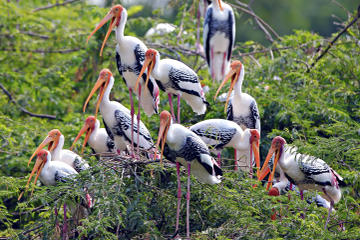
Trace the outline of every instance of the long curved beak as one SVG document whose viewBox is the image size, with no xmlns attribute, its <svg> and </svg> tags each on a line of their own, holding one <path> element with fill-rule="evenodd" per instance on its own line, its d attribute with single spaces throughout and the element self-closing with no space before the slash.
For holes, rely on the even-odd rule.
<svg viewBox="0 0 360 240">
<path fill-rule="evenodd" d="M 260 181 L 266 176 L 269 171 L 268 164 L 270 160 L 274 153 L 275 153 L 274 163 L 273 165 L 273 169 L 268 180 L 267 188 L 266 188 L 267 190 L 271 187 L 276 167 L 278 161 L 280 156 L 280 152 L 279 149 L 272 145 L 268 153 L 263 166 L 260 172 L 261 177 L 260 175 L 259 179 Z"/>
<path fill-rule="evenodd" d="M 34 174 L 36 173 L 36 176 L 34 181 L 34 185 L 35 185 L 38 178 L 45 164 L 45 162 L 39 157 L 38 157 L 30 175 L 25 188 L 24 192 L 21 193 L 18 198 L 18 202 L 20 200 L 23 194 L 28 188 L 31 180 Z M 31 196 L 34 190 L 34 186 L 32 189 Z"/>
<path fill-rule="evenodd" d="M 81 152 L 82 155 L 83 152 L 85 147 L 91 133 L 92 132 L 90 127 L 89 125 L 85 123 L 81 130 L 80 130 L 71 147 L 70 148 L 71 151 L 77 141 L 79 140 L 82 135 L 86 132 L 85 138 L 84 141 Z"/>
<path fill-rule="evenodd" d="M 99 111 L 99 106 L 101 102 L 106 88 L 108 84 L 108 81 L 106 82 L 105 83 L 103 78 L 99 77 L 93 88 L 90 93 L 84 104 L 83 108 L 83 112 L 85 112 L 86 107 L 91 98 L 98 89 L 100 88 L 100 92 L 98 100 L 96 106 L 95 114 L 95 118 L 97 117 L 98 109 Z"/>
<path fill-rule="evenodd" d="M 236 70 L 231 69 L 227 75 L 226 75 L 224 80 L 223 81 L 220 85 L 214 97 L 214 100 L 216 100 L 216 98 L 222 88 L 226 83 L 229 79 L 231 79 L 231 83 L 227 97 L 225 107 L 225 113 L 226 111 L 229 99 L 231 95 L 232 89 L 233 89 L 236 82 L 238 78 L 238 74 Z"/>
<path fill-rule="evenodd" d="M 111 20 L 109 27 L 103 42 L 100 53 L 100 56 L 102 56 L 102 53 L 106 42 L 113 28 L 115 18 L 114 14 L 110 11 L 100 22 L 91 33 L 88 37 L 87 39 L 87 43 L 92 35 L 96 32 L 106 23 L 110 20 Z"/>
<path fill-rule="evenodd" d="M 161 149 L 160 164 L 162 164 L 162 160 L 163 156 L 164 148 L 166 142 L 167 134 L 168 131 L 170 126 L 170 118 L 169 118 L 166 120 L 161 119 L 160 121 L 160 125 L 157 142 L 156 145 L 156 149 L 158 149 L 161 141 Z M 156 157 L 156 154 L 155 155 Z"/>
<path fill-rule="evenodd" d="M 147 87 L 147 86 L 151 72 L 152 72 L 154 65 L 154 63 L 152 59 L 150 58 L 145 58 L 145 60 L 142 68 L 136 82 L 134 90 L 136 91 L 141 78 L 144 73 L 147 67 L 147 70 L 148 68 L 146 81 L 145 83 L 145 87 Z"/>
<path fill-rule="evenodd" d="M 217 0 L 219 5 L 220 10 L 223 11 L 223 9 L 222 5 L 221 0 Z"/>
<path fill-rule="evenodd" d="M 259 141 L 253 141 L 251 145 L 252 149 L 252 151 L 254 154 L 255 161 L 257 170 L 257 176 L 259 180 L 260 170 L 260 163 L 259 146 Z"/>
<path fill-rule="evenodd" d="M 37 153 L 47 145 L 51 143 L 54 140 L 49 136 L 48 135 L 38 147 L 35 151 L 30 158 L 28 162 L 28 167 L 31 161 Z M 49 145 L 49 150 L 53 150 L 50 148 L 53 147 Z"/>
</svg>

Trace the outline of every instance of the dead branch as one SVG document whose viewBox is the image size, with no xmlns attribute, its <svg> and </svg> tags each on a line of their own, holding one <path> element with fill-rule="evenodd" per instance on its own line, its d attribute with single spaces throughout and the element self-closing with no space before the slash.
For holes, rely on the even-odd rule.
<svg viewBox="0 0 360 240">
<path fill-rule="evenodd" d="M 249 15 L 253 17 L 256 21 L 258 24 L 258 22 L 262 24 L 263 26 L 261 27 L 259 26 L 261 30 L 263 30 L 262 27 L 264 27 L 264 26 L 269 29 L 269 30 L 276 38 L 280 39 L 280 37 L 274 29 L 261 18 L 254 13 L 249 5 L 243 3 L 239 1 L 236 1 L 236 4 L 229 4 L 236 8 Z M 265 29 L 266 30 L 265 35 L 270 33 Z M 243 7 L 247 7 L 249 9 L 247 9 Z M 239 5 L 236 5 L 237 4 Z"/>
<path fill-rule="evenodd" d="M 260 29 L 261 30 L 265 33 L 266 38 L 272 43 L 274 42 L 274 40 L 270 34 L 259 20 L 258 18 L 254 18 L 256 22 Z M 255 15 L 254 11 L 252 10 L 251 5 L 253 1 L 253 0 L 249 2 L 248 7 L 249 11 Z"/>
<path fill-rule="evenodd" d="M 357 21 L 360 17 L 360 6 L 359 4 L 357 11 L 357 13 L 353 20 L 348 24 L 346 26 L 340 33 L 336 35 L 333 39 L 328 45 L 326 49 L 321 53 L 311 65 L 307 72 L 310 72 L 311 68 L 313 68 L 318 61 L 324 56 L 339 38 L 340 36 L 346 32 L 348 28 L 350 28 L 353 24 L 357 22 Z"/>
<path fill-rule="evenodd" d="M 4 48 L 6 49 L 0 49 L 0 51 L 4 51 L 15 52 L 19 51 L 22 52 L 41 53 L 62 53 L 62 54 L 75 52 L 81 50 L 81 48 L 69 49 L 62 49 L 56 50 L 48 49 L 50 50 L 40 49 L 31 50 L 29 49 L 8 49 Z"/>
<path fill-rule="evenodd" d="M 36 37 L 47 40 L 48 38 L 49 40 L 49 36 L 39 34 L 34 32 L 28 31 L 20 31 L 20 33 L 28 35 L 34 37 Z"/>
<path fill-rule="evenodd" d="M 29 115 L 33 117 L 45 118 L 52 119 L 56 119 L 56 117 L 55 115 L 41 114 L 36 114 L 31 112 L 27 110 L 21 106 L 15 101 L 13 97 L 10 93 L 10 92 L 6 90 L 4 86 L 0 83 L 0 87 L 3 91 L 8 97 L 10 102 L 11 102 L 19 107 L 22 112 Z"/>
<path fill-rule="evenodd" d="M 66 1 L 62 2 L 64 3 L 60 3 L 56 2 L 55 4 L 51 4 L 47 6 L 37 8 L 32 11 L 33 12 L 35 12 L 48 9 L 59 6 L 62 6 L 72 3 L 79 1 L 80 0 L 68 0 Z"/>
<path fill-rule="evenodd" d="M 31 210 L 23 212 L 16 212 L 10 213 L 14 216 L 21 216 L 29 213 L 36 212 L 42 210 L 45 206 L 46 205 L 41 205 Z"/>
</svg>

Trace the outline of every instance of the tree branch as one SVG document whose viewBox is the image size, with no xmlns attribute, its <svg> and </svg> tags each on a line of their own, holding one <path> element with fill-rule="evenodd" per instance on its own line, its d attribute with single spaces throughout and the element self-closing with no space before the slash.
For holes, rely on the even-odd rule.
<svg viewBox="0 0 360 240">
<path fill-rule="evenodd" d="M 0 49 L 0 51 L 7 51 L 14 52 L 18 51 L 23 52 L 42 53 L 62 53 L 62 54 L 66 53 L 70 53 L 75 52 L 81 50 L 81 48 L 77 48 L 73 49 L 67 49 L 51 50 L 37 49 L 33 50 L 27 49 Z"/>
<path fill-rule="evenodd" d="M 47 6 L 37 8 L 32 11 L 33 12 L 35 12 L 48 9 L 59 6 L 63 6 L 71 3 L 79 1 L 80 0 L 69 0 L 65 1 L 62 3 L 60 3 L 56 2 L 55 4 L 51 4 Z"/>
<path fill-rule="evenodd" d="M 339 38 L 340 36 L 346 32 L 348 28 L 350 28 L 353 24 L 357 22 L 357 21 L 360 17 L 360 6 L 359 4 L 357 11 L 357 13 L 353 20 L 338 34 L 335 36 L 333 40 L 329 43 L 327 47 L 316 59 L 311 65 L 307 72 L 310 72 L 311 68 L 313 68 L 318 61 L 325 55 L 334 44 Z"/>
<path fill-rule="evenodd" d="M 45 118 L 52 119 L 56 119 L 56 117 L 55 115 L 41 114 L 36 114 L 29 111 L 22 107 L 16 102 L 12 96 L 9 91 L 6 90 L 4 86 L 0 83 L 0 87 L 7 96 L 8 96 L 9 100 L 10 101 L 19 107 L 22 112 L 29 115 L 33 117 Z"/>
<path fill-rule="evenodd" d="M 264 27 L 264 26 L 269 29 L 276 38 L 280 39 L 280 37 L 274 29 L 261 18 L 254 13 L 250 6 L 239 1 L 237 1 L 235 2 L 239 5 L 233 4 L 229 4 L 236 8 L 248 14 L 254 18 L 256 22 L 259 26 L 261 30 L 263 30 L 266 36 L 268 37 L 269 33 Z M 243 8 L 246 6 L 248 9 Z M 258 24 L 261 23 L 261 26 Z M 272 39 L 271 35 L 270 36 Z"/>
</svg>

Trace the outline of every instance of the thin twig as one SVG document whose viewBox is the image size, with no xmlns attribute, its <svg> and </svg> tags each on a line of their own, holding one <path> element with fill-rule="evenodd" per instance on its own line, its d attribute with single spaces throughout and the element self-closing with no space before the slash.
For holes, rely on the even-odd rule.
<svg viewBox="0 0 360 240">
<path fill-rule="evenodd" d="M 357 21 L 360 17 L 360 6 L 359 4 L 357 11 L 357 13 L 353 20 L 338 34 L 334 37 L 334 39 L 330 42 L 325 50 L 317 57 L 315 61 L 311 64 L 310 69 L 307 70 L 307 72 L 310 72 L 311 68 L 315 66 L 315 65 L 329 50 L 339 38 L 340 36 L 346 32 L 348 28 L 350 28 L 353 24 L 357 22 Z"/>
<path fill-rule="evenodd" d="M 44 205 L 40 205 L 40 206 L 28 211 L 22 212 L 16 212 L 10 213 L 14 216 L 20 216 L 30 213 L 35 212 L 41 210 L 46 206 Z"/>
<path fill-rule="evenodd" d="M 40 49 L 31 50 L 29 49 L 8 49 L 4 48 L 6 49 L 0 49 L 0 51 L 4 51 L 17 52 L 17 51 L 24 52 L 41 53 L 60 53 L 64 54 L 65 53 L 70 53 L 75 52 L 81 50 L 81 48 L 69 49 L 60 49 L 56 50 L 48 49 L 50 50 Z"/>
<path fill-rule="evenodd" d="M 35 12 L 48 9 L 59 6 L 63 6 L 71 3 L 79 1 L 80 0 L 69 0 L 65 1 L 62 3 L 60 3 L 56 2 L 55 4 L 51 4 L 47 6 L 37 8 L 32 11 L 33 12 Z"/>
<path fill-rule="evenodd" d="M 4 86 L 0 83 L 0 87 L 3 91 L 8 97 L 10 102 L 11 102 L 18 106 L 22 112 L 29 115 L 33 117 L 45 118 L 52 119 L 56 119 L 56 117 L 55 115 L 41 114 L 36 114 L 29 111 L 21 106 L 16 102 L 12 96 L 9 91 L 6 90 Z"/>
<path fill-rule="evenodd" d="M 20 33 L 28 35 L 34 37 L 36 37 L 47 40 L 47 39 L 51 38 L 50 37 L 46 35 L 42 35 L 34 32 L 28 31 L 20 31 Z"/>
<path fill-rule="evenodd" d="M 42 224 L 39 225 L 33 228 L 22 232 L 21 235 L 25 235 L 42 227 L 44 225 Z"/>
</svg>

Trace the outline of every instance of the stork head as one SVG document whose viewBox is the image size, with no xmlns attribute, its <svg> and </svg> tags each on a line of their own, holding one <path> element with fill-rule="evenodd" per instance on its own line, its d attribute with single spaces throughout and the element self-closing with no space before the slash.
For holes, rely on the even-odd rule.
<svg viewBox="0 0 360 240">
<path fill-rule="evenodd" d="M 20 200 L 23 194 L 29 187 L 29 184 L 34 174 L 36 173 L 36 178 L 35 176 L 34 184 L 36 184 L 36 182 L 44 166 L 47 161 L 51 161 L 51 155 L 49 151 L 42 149 L 37 152 L 37 159 L 30 175 L 24 191 L 20 195 L 18 199 L 19 200 Z M 33 187 L 31 194 L 32 194 L 34 189 Z"/>
<path fill-rule="evenodd" d="M 92 35 L 96 32 L 106 23 L 111 20 L 108 30 L 102 45 L 100 53 L 100 56 L 102 56 L 102 53 L 106 42 L 111 32 L 114 27 L 118 27 L 120 23 L 121 19 L 122 13 L 124 9 L 121 5 L 114 5 L 107 14 L 98 24 L 88 37 L 87 39 L 87 43 L 88 41 Z"/>
<path fill-rule="evenodd" d="M 43 141 L 37 148 L 31 157 L 28 162 L 28 166 L 35 155 L 39 153 L 47 144 L 48 146 L 48 151 L 51 151 L 55 149 L 58 145 L 60 138 L 62 134 L 61 133 L 58 129 L 54 129 L 50 131 L 47 136 Z"/>
<path fill-rule="evenodd" d="M 147 86 L 149 79 L 151 73 L 154 67 L 156 62 L 157 56 L 159 56 L 159 52 L 157 50 L 153 49 L 148 49 L 145 54 L 145 58 L 142 69 L 141 70 L 136 82 L 135 89 L 134 88 L 135 92 L 137 88 L 141 78 L 146 69 L 147 69 L 147 76 L 145 84 L 145 88 Z"/>
<path fill-rule="evenodd" d="M 229 79 L 231 82 L 228 94 L 226 101 L 225 107 L 225 111 L 226 111 L 229 99 L 232 91 L 235 85 L 243 76 L 243 67 L 242 63 L 238 60 L 234 61 L 233 61 L 230 66 L 230 70 L 226 76 L 225 77 L 223 81 L 220 85 L 214 97 L 214 101 L 215 100 L 221 89 L 226 83 Z"/>
<path fill-rule="evenodd" d="M 84 149 L 89 138 L 92 132 L 95 128 L 96 120 L 95 116 L 89 116 L 85 121 L 85 122 L 82 128 L 79 132 L 72 145 L 70 149 L 71 151 L 75 144 L 84 133 L 86 132 L 85 139 L 82 148 L 81 153 L 83 153 Z"/>
<path fill-rule="evenodd" d="M 166 142 L 167 134 L 171 124 L 171 115 L 167 110 L 166 112 L 165 110 L 160 113 L 160 125 L 157 142 L 156 144 L 156 148 L 158 148 L 161 141 L 161 156 L 160 161 L 162 164 L 162 159 L 164 148 Z"/>
<path fill-rule="evenodd" d="M 270 162 L 271 157 L 275 154 L 274 160 L 273 169 L 269 178 L 268 183 L 267 190 L 271 185 L 278 160 L 279 160 L 283 152 L 284 146 L 286 143 L 285 139 L 279 136 L 276 136 L 272 141 L 272 142 L 271 146 L 269 150 L 263 166 L 260 174 L 262 177 L 258 180 L 262 180 L 266 175 L 262 174 L 263 172 L 267 171 L 269 160 Z"/>
<path fill-rule="evenodd" d="M 89 101 L 94 94 L 99 88 L 100 90 L 99 95 L 96 106 L 95 114 L 95 118 L 97 117 L 98 109 L 99 111 L 99 106 L 101 102 L 104 95 L 104 93 L 108 86 L 111 78 L 113 77 L 112 72 L 108 69 L 102 69 L 100 73 L 98 78 L 86 101 L 84 104 L 83 108 L 83 112 L 85 112 L 86 107 Z"/>
<path fill-rule="evenodd" d="M 257 169 L 257 175 L 259 179 L 260 169 L 260 158 L 259 151 L 260 135 L 258 130 L 256 129 L 250 129 L 250 138 L 251 154 L 253 153 L 254 155 L 256 165 Z"/>
</svg>

